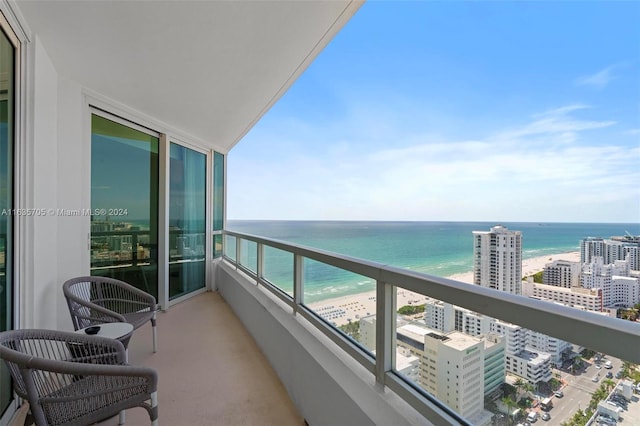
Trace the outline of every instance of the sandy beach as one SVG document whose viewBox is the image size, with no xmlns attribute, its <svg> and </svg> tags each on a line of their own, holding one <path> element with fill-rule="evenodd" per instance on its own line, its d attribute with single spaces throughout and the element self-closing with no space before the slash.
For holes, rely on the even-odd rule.
<svg viewBox="0 0 640 426">
<path fill-rule="evenodd" d="M 308 306 L 330 322 L 338 326 L 345 324 L 351 321 L 356 321 L 363 317 L 375 314 L 376 306 L 376 292 L 367 292 L 354 295 L 346 296 L 309 304 Z M 575 261 L 580 261 L 580 253 L 576 251 L 544 256 L 523 260 L 522 265 L 523 276 L 529 276 L 543 270 L 546 264 L 556 260 Z M 406 290 L 399 289 L 397 295 L 397 306 L 414 305 L 421 305 L 429 298 Z M 473 271 L 446 277 L 465 283 L 473 283 Z"/>
</svg>

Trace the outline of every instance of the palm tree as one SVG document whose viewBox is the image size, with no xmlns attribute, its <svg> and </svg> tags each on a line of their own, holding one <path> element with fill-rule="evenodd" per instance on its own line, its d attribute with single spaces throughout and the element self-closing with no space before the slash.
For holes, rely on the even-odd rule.
<svg viewBox="0 0 640 426">
<path fill-rule="evenodd" d="M 523 379 L 524 378 L 518 377 L 516 381 L 512 384 L 516 387 L 516 398 L 517 400 L 520 396 L 520 393 L 522 389 L 524 389 L 528 382 Z"/>
<path fill-rule="evenodd" d="M 503 404 L 507 407 L 507 420 L 508 424 L 511 424 L 512 418 L 511 419 L 512 410 L 517 404 L 515 400 L 510 396 L 506 396 L 508 397 L 503 397 L 501 400 Z"/>
<path fill-rule="evenodd" d="M 615 382 L 611 379 L 608 378 L 603 381 L 603 386 L 605 386 L 607 393 L 615 386 Z"/>
<path fill-rule="evenodd" d="M 583 360 L 582 356 L 579 355 L 574 358 L 572 368 L 572 372 L 573 372 L 577 369 L 579 369 L 582 365 L 582 360 Z"/>
<path fill-rule="evenodd" d="M 525 382 L 523 388 L 526 393 L 526 395 L 530 397 L 533 392 L 534 392 L 535 388 L 535 386 L 529 382 Z"/>
</svg>

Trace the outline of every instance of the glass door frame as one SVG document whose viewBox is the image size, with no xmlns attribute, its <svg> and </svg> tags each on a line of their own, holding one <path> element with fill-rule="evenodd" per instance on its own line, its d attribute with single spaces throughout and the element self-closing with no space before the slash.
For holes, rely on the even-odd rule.
<svg viewBox="0 0 640 426">
<path fill-rule="evenodd" d="M 100 107 L 89 105 L 88 124 L 90 141 L 93 136 L 92 116 L 96 116 L 111 121 L 117 124 L 158 139 L 158 180 L 157 185 L 161 180 L 161 168 L 162 153 L 161 140 L 162 134 L 154 130 L 122 117 L 122 116 L 113 114 Z M 160 188 L 158 185 L 157 204 L 158 217 L 157 220 L 158 250 L 157 259 L 158 279 L 156 284 L 158 295 L 157 302 L 164 307 L 161 297 L 160 278 L 161 269 L 160 260 L 160 233 L 162 229 L 160 219 Z M 89 199 L 93 197 L 91 184 L 92 178 L 92 156 L 90 147 L 89 151 L 89 187 Z M 90 241 L 92 235 L 91 224 L 89 223 L 88 235 Z M 89 146 L 91 147 L 93 143 L 89 142 Z M 89 267 L 91 267 L 91 261 L 89 261 Z M 112 206 L 116 208 L 121 206 Z"/>
<path fill-rule="evenodd" d="M 201 147 L 185 141 L 170 132 L 164 132 L 154 129 L 162 126 L 145 125 L 137 124 L 137 122 L 145 122 L 145 120 L 138 120 L 130 114 L 120 112 L 99 100 L 88 97 L 88 112 L 87 119 L 90 124 L 92 113 L 99 116 L 150 135 L 159 138 L 158 153 L 158 240 L 158 303 L 163 311 L 171 306 L 210 289 L 211 274 L 212 246 L 210 239 L 205 237 L 205 284 L 203 288 L 173 299 L 169 300 L 169 204 L 170 154 L 170 145 L 173 143 L 205 155 L 206 176 L 205 197 L 205 220 L 206 224 L 205 235 L 209 235 L 212 222 L 212 209 L 211 204 L 213 187 L 211 182 L 213 161 L 211 149 Z"/>
<path fill-rule="evenodd" d="M 212 169 L 212 151 L 186 142 L 171 134 L 162 134 L 160 140 L 160 183 L 159 187 L 160 195 L 159 221 L 163 226 L 163 231 L 159 236 L 160 245 L 159 256 L 159 265 L 162 259 L 163 266 L 161 274 L 159 269 L 159 280 L 162 284 L 159 289 L 159 294 L 167 302 L 161 306 L 170 307 L 194 296 L 210 290 L 212 246 L 209 236 L 210 225 L 212 221 L 212 212 L 211 203 L 213 187 L 211 183 Z M 170 189 L 169 185 L 170 173 L 170 148 L 172 143 L 205 155 L 205 243 L 205 286 L 189 293 L 170 300 L 169 295 L 169 203 Z"/>
</svg>

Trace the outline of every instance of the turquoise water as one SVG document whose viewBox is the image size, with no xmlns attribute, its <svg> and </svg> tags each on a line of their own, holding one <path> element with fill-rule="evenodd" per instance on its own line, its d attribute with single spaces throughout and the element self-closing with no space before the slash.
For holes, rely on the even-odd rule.
<svg viewBox="0 0 640 426">
<path fill-rule="evenodd" d="M 371 222 L 349 221 L 229 221 L 227 228 L 234 231 L 267 237 L 425 273 L 440 276 L 446 276 L 471 271 L 473 267 L 473 244 L 472 231 L 487 231 L 497 223 L 475 222 Z M 623 235 L 627 232 L 640 236 L 640 224 L 500 223 L 509 229 L 521 231 L 523 236 L 523 259 L 578 250 L 580 241 L 586 237 L 601 237 L 608 238 L 614 235 Z M 369 279 L 312 262 L 306 261 L 304 276 L 305 294 L 304 299 L 306 303 L 374 290 L 376 285 Z M 269 249 L 265 256 L 265 276 L 284 290 L 290 292 L 292 287 L 291 267 L 292 257 Z M 250 264 L 256 260 L 251 253 L 246 261 Z"/>
</svg>

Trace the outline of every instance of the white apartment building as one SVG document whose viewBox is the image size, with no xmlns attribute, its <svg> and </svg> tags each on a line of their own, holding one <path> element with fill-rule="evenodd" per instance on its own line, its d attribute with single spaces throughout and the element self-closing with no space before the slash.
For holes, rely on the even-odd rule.
<svg viewBox="0 0 640 426">
<path fill-rule="evenodd" d="M 550 285 L 536 283 L 532 280 L 528 280 L 522 283 L 523 296 L 559 303 L 578 309 L 595 312 L 602 312 L 604 307 L 603 300 L 603 290 L 600 288 L 589 288 L 575 287 L 567 288 Z"/>
<path fill-rule="evenodd" d="M 374 314 L 369 316 L 363 317 L 360 320 L 360 338 L 359 342 L 372 352 L 376 350 L 376 333 L 375 335 L 376 327 L 376 317 Z"/>
<path fill-rule="evenodd" d="M 561 365 L 563 358 L 563 353 L 571 349 L 571 344 L 555 337 L 549 336 L 464 309 L 457 306 L 439 301 L 430 301 L 425 304 L 425 321 L 427 326 L 434 329 L 445 333 L 454 330 L 477 337 L 494 334 L 503 336 L 505 345 L 505 357 L 512 360 L 507 366 L 507 371 L 529 380 L 537 380 L 541 377 L 546 379 L 551 377 L 551 365 Z M 521 364 L 532 362 L 529 374 L 522 372 Z M 540 358 L 532 358 L 530 354 L 520 355 L 525 350 L 539 353 Z M 551 287 L 555 289 L 566 290 L 568 289 Z M 547 371 L 539 370 L 547 368 Z"/>
<path fill-rule="evenodd" d="M 640 293 L 638 289 L 638 278 L 630 276 L 631 274 L 629 260 L 617 260 L 613 263 L 605 265 L 603 257 L 595 256 L 590 263 L 583 264 L 581 278 L 581 287 L 588 289 L 602 288 L 603 298 L 603 307 L 630 307 L 640 302 Z"/>
<path fill-rule="evenodd" d="M 474 245 L 474 284 L 514 294 L 521 294 L 522 266 L 522 236 L 520 231 L 512 231 L 503 226 L 493 226 L 490 231 L 473 231 Z"/>
<path fill-rule="evenodd" d="M 457 315 L 459 310 L 455 309 L 454 305 L 437 300 L 429 300 L 425 305 L 425 311 L 424 320 L 427 326 L 432 329 L 444 332 L 448 332 L 456 330 L 463 331 L 462 327 L 456 327 L 456 318 L 460 315 Z"/>
<path fill-rule="evenodd" d="M 611 306 L 620 306 L 628 308 L 640 303 L 640 281 L 638 278 L 613 275 L 611 279 Z"/>
<path fill-rule="evenodd" d="M 546 264 L 543 270 L 543 283 L 548 285 L 567 288 L 578 287 L 580 284 L 580 276 L 581 266 L 580 262 L 574 262 L 562 260 L 557 260 L 551 263 Z"/>
<path fill-rule="evenodd" d="M 597 257 L 602 257 L 605 264 L 611 264 L 618 260 L 629 260 L 630 268 L 634 270 L 640 270 L 640 243 L 633 238 L 615 237 L 617 239 L 607 239 L 590 237 L 582 240 L 580 244 L 581 260 L 582 263 L 591 263 Z"/>
<path fill-rule="evenodd" d="M 631 246 L 627 248 L 626 260 L 628 260 L 630 265 L 631 269 L 635 271 L 640 271 L 640 243 L 635 243 L 637 244 L 635 247 Z"/>
<path fill-rule="evenodd" d="M 527 380 L 536 386 L 539 382 L 548 382 L 553 378 L 551 370 L 551 355 L 532 350 L 523 350 L 515 356 L 506 356 L 506 367 L 508 371 Z"/>
<path fill-rule="evenodd" d="M 533 384 L 541 382 L 548 382 L 552 377 L 551 367 L 552 363 L 551 354 L 536 350 L 528 345 L 532 337 L 539 332 L 532 335 L 530 330 L 525 329 L 519 326 L 496 320 L 491 323 L 492 327 L 492 331 L 505 337 L 506 350 L 505 355 L 506 370 L 511 373 L 521 377 Z M 557 341 L 554 346 L 560 346 Z"/>
<path fill-rule="evenodd" d="M 419 378 L 415 380 L 426 390 L 465 417 L 473 420 L 473 424 L 487 424 L 491 416 L 484 410 L 484 396 L 496 391 L 505 380 L 505 346 L 503 337 L 495 334 L 475 337 L 467 334 L 454 331 L 447 333 L 440 333 L 421 324 L 412 322 L 399 325 L 396 333 L 397 351 L 396 369 L 401 368 L 400 372 L 410 377 L 416 377 L 416 365 L 419 371 Z M 371 327 L 375 324 L 375 317 L 366 317 L 361 322 L 361 336 L 370 336 Z M 370 339 L 365 338 L 366 342 L 370 345 Z"/>
<path fill-rule="evenodd" d="M 443 334 L 431 332 L 424 335 L 424 346 L 423 367 L 421 371 L 421 383 L 424 388 L 457 412 L 475 424 L 486 424 L 492 416 L 484 411 L 484 374 L 485 346 L 483 340 L 456 331 Z M 482 417 L 486 421 L 481 421 Z"/>
<path fill-rule="evenodd" d="M 561 366 L 564 360 L 564 356 L 572 351 L 573 345 L 570 343 L 560 339 L 541 333 L 531 330 L 527 330 L 527 336 L 526 340 L 527 344 L 527 349 L 532 349 L 540 353 L 549 354 L 551 364 L 555 366 Z"/>
<path fill-rule="evenodd" d="M 424 347 L 423 336 L 429 331 L 411 324 L 405 324 L 401 319 L 398 325 L 397 336 L 396 361 L 395 370 L 408 378 L 415 383 L 420 383 L 420 369 Z M 370 315 L 360 319 L 360 338 L 359 342 L 365 346 L 370 352 L 375 353 L 376 349 L 375 328 L 376 330 L 376 315 Z"/>
</svg>

